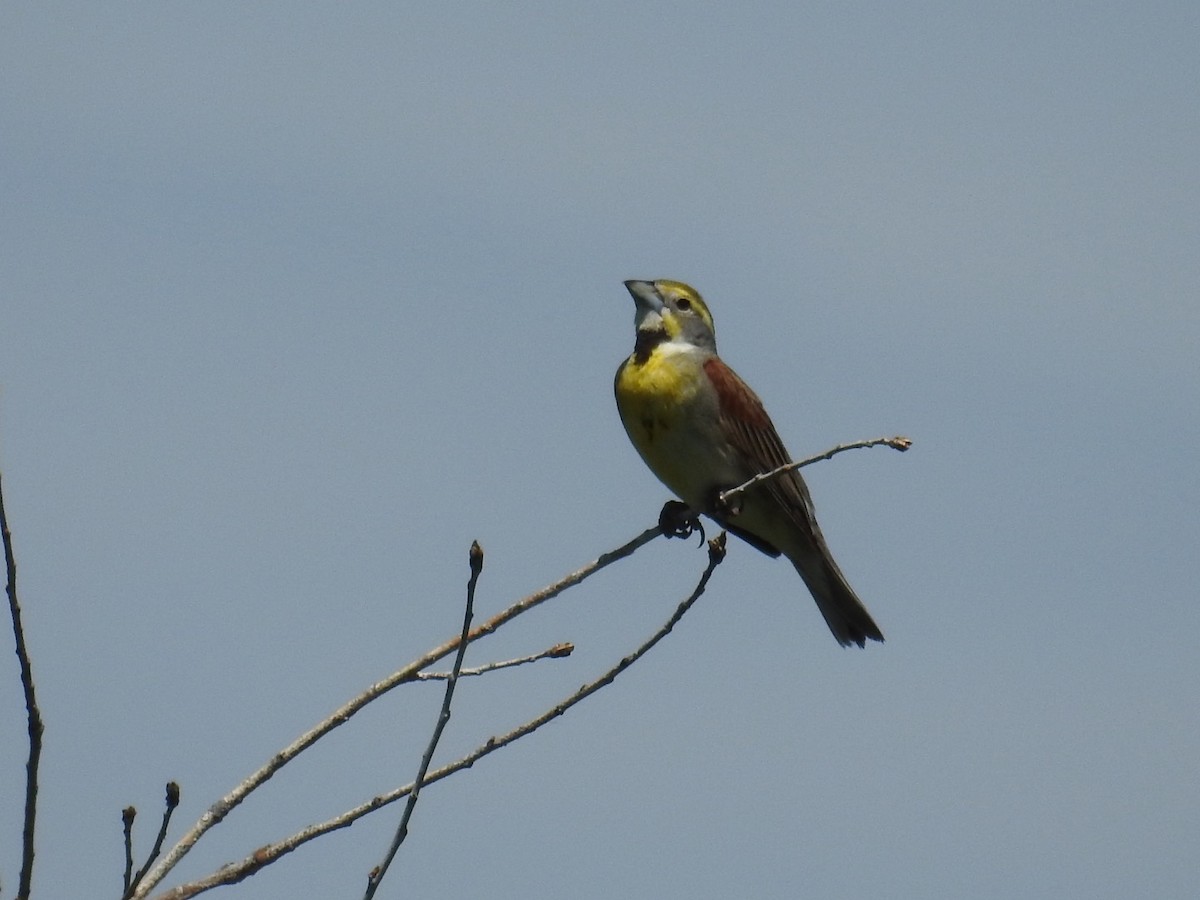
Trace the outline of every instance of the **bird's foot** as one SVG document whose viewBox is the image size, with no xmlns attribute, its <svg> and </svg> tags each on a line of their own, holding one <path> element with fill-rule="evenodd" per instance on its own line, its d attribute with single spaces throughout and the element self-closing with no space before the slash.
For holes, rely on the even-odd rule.
<svg viewBox="0 0 1200 900">
<path fill-rule="evenodd" d="M 659 528 L 665 537 L 687 538 L 698 531 L 702 545 L 705 539 L 705 533 L 698 516 L 692 513 L 688 504 L 675 500 L 665 502 L 659 517 Z"/>
</svg>

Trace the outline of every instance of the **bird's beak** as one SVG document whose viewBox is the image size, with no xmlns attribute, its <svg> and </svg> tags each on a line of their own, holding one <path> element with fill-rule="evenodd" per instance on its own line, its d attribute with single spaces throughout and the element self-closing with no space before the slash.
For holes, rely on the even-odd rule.
<svg viewBox="0 0 1200 900">
<path fill-rule="evenodd" d="M 636 305 L 636 314 L 635 321 L 636 327 L 640 329 L 645 325 L 652 327 L 657 326 L 661 321 L 661 313 L 664 305 L 661 297 L 653 282 L 636 280 L 628 280 L 623 283 L 633 298 Z"/>
</svg>

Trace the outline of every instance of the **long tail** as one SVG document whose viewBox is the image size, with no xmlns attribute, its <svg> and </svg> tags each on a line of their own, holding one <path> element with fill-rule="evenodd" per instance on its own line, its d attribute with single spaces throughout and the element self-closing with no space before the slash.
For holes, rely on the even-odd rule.
<svg viewBox="0 0 1200 900">
<path fill-rule="evenodd" d="M 867 639 L 883 642 L 884 636 L 864 605 L 859 599 L 836 564 L 823 541 L 818 536 L 818 546 L 790 556 L 792 563 L 810 591 L 836 640 L 844 647 L 853 644 L 864 647 Z"/>
</svg>

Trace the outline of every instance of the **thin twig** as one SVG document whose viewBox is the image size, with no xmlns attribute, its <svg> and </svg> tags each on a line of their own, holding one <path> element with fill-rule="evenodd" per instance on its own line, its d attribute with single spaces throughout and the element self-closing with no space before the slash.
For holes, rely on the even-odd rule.
<svg viewBox="0 0 1200 900">
<path fill-rule="evenodd" d="M 133 859 L 132 830 L 136 815 L 136 807 L 128 806 L 122 812 L 123 837 L 125 856 L 125 864 L 123 876 L 123 883 L 124 887 L 122 897 L 126 897 L 130 892 L 133 875 Z"/>
<path fill-rule="evenodd" d="M 858 441 L 838 445 L 824 452 L 799 461 L 791 462 L 765 473 L 758 474 L 744 483 L 721 493 L 718 498 L 719 505 L 728 506 L 738 497 L 751 488 L 762 482 L 775 479 L 787 473 L 813 464 L 817 462 L 830 459 L 835 455 L 848 450 L 884 446 L 903 452 L 911 447 L 912 441 L 904 436 L 893 436 Z"/>
<path fill-rule="evenodd" d="M 16 900 L 28 900 L 31 894 L 35 847 L 35 832 L 38 786 L 38 775 L 44 727 L 37 701 L 31 661 L 26 644 L 17 592 L 15 555 L 3 500 L 2 482 L 0 484 L 0 535 L 3 543 L 7 577 L 6 587 L 16 651 L 19 660 L 20 674 L 26 708 L 29 751 L 26 769 L 26 786 L 22 841 L 22 861 L 16 896 Z"/>
<path fill-rule="evenodd" d="M 624 658 L 597 679 L 584 685 L 568 697 L 543 713 L 501 736 L 494 736 L 468 754 L 427 774 L 419 784 L 423 786 L 435 783 L 463 769 L 472 767 L 476 761 L 534 732 L 613 681 L 667 635 L 702 595 L 714 570 L 725 556 L 725 537 L 723 533 L 709 542 L 709 558 L 707 566 L 690 595 L 681 603 L 663 626 L 632 653 Z M 241 861 L 228 864 L 202 879 L 175 888 L 158 895 L 154 900 L 184 900 L 219 886 L 239 883 L 306 843 L 330 832 L 351 826 L 357 820 L 410 794 L 417 787 L 415 782 L 376 797 L 325 822 L 312 825 L 281 841 L 263 846 Z M 651 535 L 660 533 L 656 527 L 650 530 Z"/>
<path fill-rule="evenodd" d="M 430 740 L 422 758 L 412 791 L 409 795 L 401 819 L 389 848 L 381 864 L 371 871 L 363 900 L 372 900 L 403 842 L 407 836 L 409 823 L 419 796 L 421 786 L 428 771 L 434 753 L 443 731 L 451 716 L 451 703 L 465 656 L 473 613 L 475 592 L 479 576 L 482 570 L 484 553 L 476 540 L 471 546 L 469 556 L 470 572 L 461 638 L 450 674 L 447 680 L 442 707 Z"/>
<path fill-rule="evenodd" d="M 160 854 L 173 813 L 180 803 L 181 795 L 179 785 L 173 781 L 167 783 L 165 790 L 165 806 L 158 833 L 152 848 L 145 862 L 128 885 L 122 899 L 127 900 L 137 888 L 151 866 Z"/>
<path fill-rule="evenodd" d="M 476 667 L 464 668 L 458 673 L 459 677 L 479 676 L 502 669 L 520 666 L 544 659 L 569 657 L 574 649 L 574 645 L 568 642 L 563 642 L 555 645 L 537 653 L 517 658 L 489 663 Z M 448 680 L 451 676 L 450 672 L 421 672 L 416 676 L 417 680 L 427 681 Z"/>
<path fill-rule="evenodd" d="M 135 900 L 145 897 L 188 852 L 207 831 L 222 820 L 250 794 L 268 780 L 282 767 L 318 740 L 347 721 L 364 707 L 401 684 L 414 681 L 420 672 L 456 651 L 462 641 L 461 634 L 456 636 L 414 660 L 353 698 L 277 753 L 273 757 L 204 813 L 146 876 L 133 895 Z M 510 620 L 573 587 L 600 570 L 628 556 L 661 534 L 661 530 L 655 525 L 622 546 L 602 555 L 556 582 L 523 598 L 472 630 L 467 638 L 469 643 L 492 633 Z"/>
</svg>

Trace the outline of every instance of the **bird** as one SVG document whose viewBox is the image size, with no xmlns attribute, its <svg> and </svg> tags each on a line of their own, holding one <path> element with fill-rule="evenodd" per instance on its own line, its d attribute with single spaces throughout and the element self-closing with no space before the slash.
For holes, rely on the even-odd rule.
<svg viewBox="0 0 1200 900">
<path fill-rule="evenodd" d="M 614 387 L 619 415 L 632 444 L 652 473 L 694 513 L 704 513 L 729 532 L 771 557 L 785 556 L 798 571 L 839 645 L 864 647 L 867 640 L 883 642 L 883 634 L 836 564 L 817 523 L 810 493 L 797 469 L 754 486 L 727 506 L 719 501 L 721 493 L 792 461 L 759 397 L 717 354 L 713 316 L 698 291 L 683 282 L 665 280 L 628 280 L 624 283 L 636 306 L 634 350 L 616 372 Z"/>
</svg>

